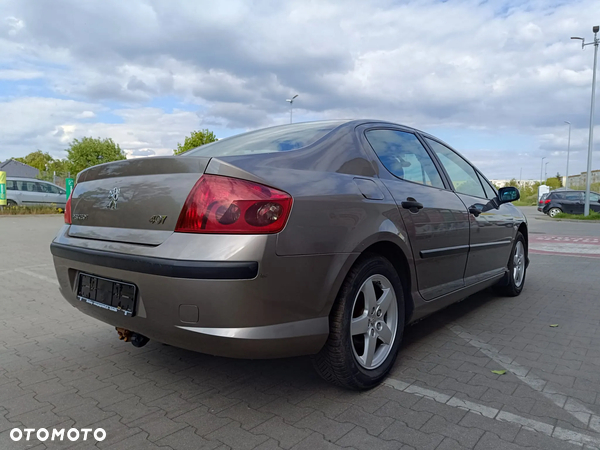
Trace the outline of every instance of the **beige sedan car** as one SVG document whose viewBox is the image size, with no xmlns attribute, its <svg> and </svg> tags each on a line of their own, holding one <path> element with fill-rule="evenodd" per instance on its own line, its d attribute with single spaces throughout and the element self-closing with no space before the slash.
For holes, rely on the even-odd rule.
<svg viewBox="0 0 600 450">
<path fill-rule="evenodd" d="M 327 380 L 355 389 L 371 388 L 384 379 L 397 357 L 405 326 L 435 311 L 492 285 L 505 295 L 518 296 L 524 286 L 527 264 L 528 230 L 525 216 L 509 202 L 520 198 L 516 188 L 495 189 L 477 168 L 442 141 L 418 130 L 386 122 L 357 120 L 303 123 L 258 130 L 199 147 L 180 156 L 126 160 L 92 167 L 80 173 L 66 208 L 65 224 L 51 245 L 61 293 L 77 310 L 117 328 L 121 338 L 140 346 L 152 340 L 210 354 L 242 358 L 270 358 L 312 354 L 316 369 Z"/>
</svg>

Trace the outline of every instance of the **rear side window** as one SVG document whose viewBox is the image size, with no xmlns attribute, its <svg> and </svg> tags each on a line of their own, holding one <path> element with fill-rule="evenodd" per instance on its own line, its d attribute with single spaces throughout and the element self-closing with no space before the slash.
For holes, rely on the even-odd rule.
<svg viewBox="0 0 600 450">
<path fill-rule="evenodd" d="M 343 121 L 327 121 L 287 125 L 250 132 L 224 139 L 195 148 L 182 155 L 188 156 L 229 156 L 290 151 L 305 147 L 317 141 L 345 122 Z"/>
<path fill-rule="evenodd" d="M 567 200 L 574 201 L 578 201 L 583 200 L 584 196 L 584 194 L 580 192 L 576 192 L 572 193 L 562 194 L 562 198 L 565 198 Z"/>
<path fill-rule="evenodd" d="M 38 188 L 36 187 L 37 183 L 30 181 L 15 181 L 16 187 L 17 185 L 17 190 L 21 191 L 30 192 L 39 192 Z"/>
<path fill-rule="evenodd" d="M 475 170 L 472 166 L 456 153 L 447 147 L 433 140 L 426 138 L 427 142 L 432 148 L 438 157 L 445 169 L 454 186 L 455 191 L 464 194 L 482 198 L 487 198 L 483 187 Z"/>
<path fill-rule="evenodd" d="M 441 177 L 431 158 L 416 136 L 413 134 L 396 130 L 371 130 L 364 133 L 367 139 L 385 168 L 398 178 L 417 183 L 443 189 L 444 187 Z"/>
</svg>

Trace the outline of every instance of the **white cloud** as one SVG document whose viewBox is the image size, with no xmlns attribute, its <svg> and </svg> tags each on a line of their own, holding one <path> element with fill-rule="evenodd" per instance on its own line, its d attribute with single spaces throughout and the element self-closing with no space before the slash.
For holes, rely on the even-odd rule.
<svg viewBox="0 0 600 450">
<path fill-rule="evenodd" d="M 33 4 L 11 0 L 0 5 L 0 80 L 18 81 L 43 76 L 44 87 L 30 100 L 17 91 L 1 94 L 7 101 L 0 108 L 15 114 L 0 137 L 0 159 L 27 150 L 33 145 L 57 150 L 72 138 L 88 134 L 111 137 L 133 155 L 166 154 L 192 130 L 208 126 L 227 130 L 259 127 L 287 121 L 289 108 L 284 99 L 297 92 L 301 95 L 294 104 L 296 118 L 366 117 L 387 119 L 425 129 L 452 128 L 474 142 L 464 154 L 489 166 L 488 175 L 498 178 L 514 176 L 514 166 L 492 156 L 505 135 L 519 135 L 528 138 L 502 152 L 519 158 L 528 169 L 523 176 L 535 176 L 540 156 L 548 155 L 558 168 L 565 144 L 564 119 L 573 122 L 573 170 L 583 170 L 591 72 L 592 53 L 569 39 L 573 35 L 591 36 L 591 17 L 600 17 L 600 2 L 585 1 L 566 3 L 458 0 L 450 2 L 423 0 L 398 3 L 390 0 L 340 2 L 336 1 L 236 2 L 187 1 L 173 4 L 150 0 L 80 2 L 75 0 L 61 0 Z M 490 143 L 474 130 L 487 130 Z"/>
</svg>

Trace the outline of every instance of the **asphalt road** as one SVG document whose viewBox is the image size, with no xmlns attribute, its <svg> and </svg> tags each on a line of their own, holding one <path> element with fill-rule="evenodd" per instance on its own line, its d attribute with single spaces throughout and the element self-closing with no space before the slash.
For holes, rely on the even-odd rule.
<svg viewBox="0 0 600 450">
<path fill-rule="evenodd" d="M 499 298 L 491 290 L 477 294 L 407 329 L 401 354 L 388 380 L 381 387 L 365 393 L 349 392 L 327 384 L 315 375 L 307 358 L 267 361 L 246 361 L 211 357 L 151 342 L 140 350 L 118 340 L 114 329 L 80 314 L 66 303 L 58 293 L 48 245 L 63 220 L 59 217 L 0 217 L 0 268 L 3 281 L 0 290 L 0 449 L 43 448 L 161 449 L 341 449 L 509 449 L 528 448 L 553 449 L 600 448 L 600 313 L 597 248 L 599 224 L 538 221 L 536 208 L 524 208 L 530 223 L 532 253 L 525 289 L 519 298 Z M 11 429 L 104 428 L 107 439 L 97 443 L 89 435 L 88 440 L 41 442 L 33 434 L 30 440 L 11 441 Z M 495 374 L 491 370 L 506 370 L 504 375 Z"/>
</svg>

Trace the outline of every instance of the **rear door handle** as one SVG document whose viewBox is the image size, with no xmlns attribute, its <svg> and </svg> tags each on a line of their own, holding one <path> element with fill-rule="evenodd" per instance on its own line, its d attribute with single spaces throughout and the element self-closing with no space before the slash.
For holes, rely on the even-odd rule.
<svg viewBox="0 0 600 450">
<path fill-rule="evenodd" d="M 470 207 L 468 210 L 470 214 L 472 214 L 476 217 L 478 217 L 481 213 L 481 212 L 478 208 L 474 207 Z"/>
<path fill-rule="evenodd" d="M 423 204 L 413 199 L 407 199 L 407 201 L 405 201 L 401 202 L 401 206 L 405 209 L 413 210 L 414 209 L 419 210 L 423 208 Z"/>
</svg>

